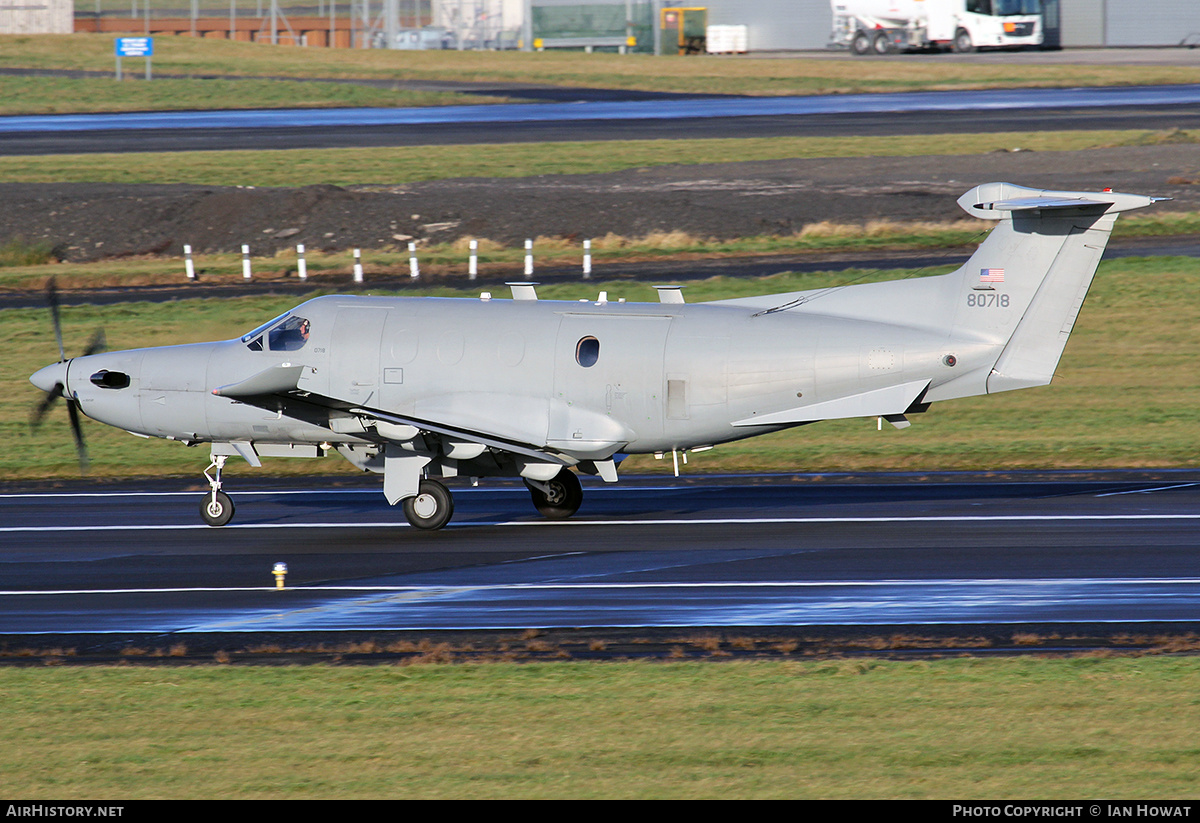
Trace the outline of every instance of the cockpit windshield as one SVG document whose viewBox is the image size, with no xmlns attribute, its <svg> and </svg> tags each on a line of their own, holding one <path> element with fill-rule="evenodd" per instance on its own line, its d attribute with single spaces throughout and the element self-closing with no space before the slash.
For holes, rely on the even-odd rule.
<svg viewBox="0 0 1200 823">
<path fill-rule="evenodd" d="M 268 329 L 286 318 L 290 316 L 290 311 L 282 314 L 263 324 L 241 337 L 242 343 L 248 343 Z"/>
<path fill-rule="evenodd" d="M 292 315 L 291 312 L 286 312 L 241 337 L 241 341 L 254 351 L 262 351 L 265 345 L 270 351 L 293 351 L 302 348 L 309 338 L 310 324 L 308 319 Z"/>
</svg>

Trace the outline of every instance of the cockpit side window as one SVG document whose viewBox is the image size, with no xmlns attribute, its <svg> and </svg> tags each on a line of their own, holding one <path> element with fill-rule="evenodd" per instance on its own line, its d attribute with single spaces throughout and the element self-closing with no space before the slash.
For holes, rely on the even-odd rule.
<svg viewBox="0 0 1200 823">
<path fill-rule="evenodd" d="M 271 329 L 268 334 L 268 344 L 271 351 L 293 351 L 298 350 L 305 346 L 309 338 L 310 324 L 309 319 L 296 316 L 290 316 L 282 323 Z"/>
</svg>

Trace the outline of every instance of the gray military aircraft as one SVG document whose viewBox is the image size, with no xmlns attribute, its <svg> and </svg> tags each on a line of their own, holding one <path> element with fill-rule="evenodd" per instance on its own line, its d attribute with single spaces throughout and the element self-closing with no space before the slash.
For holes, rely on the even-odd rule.
<svg viewBox="0 0 1200 823">
<path fill-rule="evenodd" d="M 660 303 L 539 301 L 533 284 L 512 284 L 512 300 L 330 296 L 311 299 L 240 337 L 219 342 L 87 354 L 67 359 L 48 365 L 30 379 L 47 394 L 41 410 L 58 396 L 67 399 L 78 441 L 78 413 L 138 435 L 211 446 L 201 517 L 213 527 L 229 523 L 235 509 L 220 480 L 227 458 L 235 455 L 258 467 L 262 457 L 320 457 L 335 450 L 357 467 L 382 474 L 384 495 L 418 529 L 440 529 L 452 518 L 453 499 L 439 477 L 523 477 L 539 513 L 550 518 L 570 518 L 582 503 L 578 471 L 615 483 L 623 454 L 677 453 L 828 419 L 877 416 L 901 428 L 933 402 L 1049 384 L 1119 213 L 1151 205 L 1161 199 L 1133 194 L 1047 191 L 993 182 L 973 188 L 957 201 L 968 214 L 998 222 L 967 263 L 952 274 L 687 305 L 678 287 L 660 287 Z"/>
</svg>

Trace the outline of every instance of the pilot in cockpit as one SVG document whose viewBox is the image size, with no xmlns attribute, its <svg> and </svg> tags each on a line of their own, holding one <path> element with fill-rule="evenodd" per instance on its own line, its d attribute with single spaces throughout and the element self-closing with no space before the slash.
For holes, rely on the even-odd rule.
<svg viewBox="0 0 1200 823">
<path fill-rule="evenodd" d="M 308 319 L 292 316 L 269 332 L 269 348 L 273 351 L 293 351 L 303 348 L 307 343 L 310 332 L 310 324 Z"/>
</svg>

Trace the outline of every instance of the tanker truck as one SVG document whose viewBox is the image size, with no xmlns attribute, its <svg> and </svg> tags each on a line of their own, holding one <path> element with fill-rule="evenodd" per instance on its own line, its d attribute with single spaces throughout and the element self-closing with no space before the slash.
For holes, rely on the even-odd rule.
<svg viewBox="0 0 1200 823">
<path fill-rule="evenodd" d="M 949 48 L 956 52 L 970 52 L 980 48 L 1009 48 L 1039 46 L 1043 43 L 1042 0 L 831 0 L 833 15 L 832 46 L 849 48 L 853 53 L 860 55 Z"/>
</svg>

